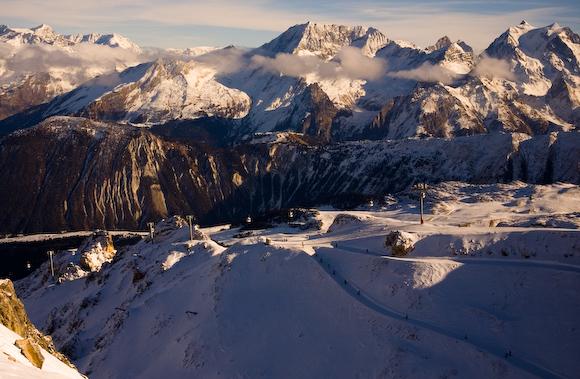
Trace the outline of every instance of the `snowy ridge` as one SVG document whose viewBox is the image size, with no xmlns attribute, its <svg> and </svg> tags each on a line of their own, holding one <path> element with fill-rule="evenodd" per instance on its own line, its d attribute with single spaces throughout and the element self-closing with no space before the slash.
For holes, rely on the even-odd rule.
<svg viewBox="0 0 580 379">
<path fill-rule="evenodd" d="M 342 25 L 328 24 L 320 24 L 310 22 L 293 26 L 276 38 L 260 47 L 259 50 L 266 51 L 272 54 L 285 53 L 301 55 L 313 55 L 323 59 L 332 59 L 344 46 L 353 46 L 359 48 L 368 56 L 373 56 L 383 46 L 388 42 L 388 38 L 377 29 L 358 26 L 351 27 Z"/>
<path fill-rule="evenodd" d="M 93 378 L 119 378 L 125 375 L 180 377 L 191 375 L 253 376 L 258 375 L 311 377 L 345 375 L 431 376 L 448 373 L 473 377 L 566 377 L 577 371 L 578 329 L 573 327 L 579 307 L 573 295 L 580 281 L 580 257 L 569 253 L 578 239 L 578 217 L 566 211 L 579 199 L 578 187 L 570 185 L 531 186 L 520 183 L 482 186 L 448 183 L 428 189 L 426 225 L 419 225 L 416 198 L 410 193 L 354 211 L 318 210 L 315 214 L 322 229 L 302 230 L 283 222 L 266 229 L 252 230 L 220 226 L 198 230 L 192 242 L 185 224 L 158 223 L 155 241 L 142 241 L 118 253 L 118 257 L 90 278 L 68 278 L 55 287 L 46 288 L 46 265 L 17 284 L 34 321 L 53 331 L 54 342 L 70 351 L 76 364 Z M 558 228 L 540 227 L 489 226 L 492 220 L 514 223 L 551 211 L 559 211 L 569 223 Z M 394 229 L 416 236 L 415 248 L 404 258 L 392 258 L 384 236 Z M 75 258 L 69 251 L 57 254 L 58 267 Z M 342 219 L 341 228 L 328 228 L 338 217 Z"/>
<path fill-rule="evenodd" d="M 578 76 L 580 72 L 579 64 L 580 60 L 580 37 L 570 29 L 554 24 L 545 27 L 537 28 L 524 21 L 520 25 L 510 28 L 489 46 L 483 53 L 491 57 L 509 60 L 512 64 L 519 80 L 523 82 L 523 92 L 530 95 L 541 96 L 546 94 L 556 76 L 560 75 L 569 76 Z"/>
<path fill-rule="evenodd" d="M 116 33 L 104 35 L 97 33 L 70 35 L 64 35 L 58 34 L 51 26 L 44 24 L 29 29 L 21 28 L 11 28 L 5 25 L 0 25 L 0 41 L 18 47 L 23 45 L 40 44 L 51 45 L 61 47 L 72 46 L 81 43 L 87 43 L 131 50 L 138 53 L 140 50 L 139 46 L 125 37 Z"/>
<path fill-rule="evenodd" d="M 216 70 L 195 61 L 158 60 L 152 63 L 144 64 L 129 69 L 118 75 L 114 74 L 96 79 L 57 99 L 53 103 L 45 112 L 45 116 L 62 113 L 71 113 L 89 116 L 91 118 L 139 123 L 157 123 L 178 119 L 192 119 L 204 116 L 217 116 L 229 118 L 242 118 L 248 113 L 251 101 L 247 95 L 239 90 L 226 87 L 215 80 Z"/>
</svg>

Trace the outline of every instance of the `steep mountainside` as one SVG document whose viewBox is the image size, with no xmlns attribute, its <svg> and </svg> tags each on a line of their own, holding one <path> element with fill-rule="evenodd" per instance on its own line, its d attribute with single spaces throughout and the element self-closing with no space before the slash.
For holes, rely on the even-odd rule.
<svg viewBox="0 0 580 379">
<path fill-rule="evenodd" d="M 490 182 L 520 180 L 540 183 L 557 181 L 580 182 L 576 165 L 580 158 L 579 133 L 558 133 L 532 138 L 524 134 L 495 134 L 460 138 L 342 143 L 325 146 L 309 146 L 298 140 L 289 139 L 281 143 L 241 145 L 234 149 L 222 151 L 202 145 L 191 145 L 163 139 L 141 128 L 95 122 L 80 118 L 55 117 L 36 127 L 14 133 L 0 141 L 0 223 L 3 232 L 75 230 L 99 227 L 128 229 L 143 228 L 146 222 L 175 214 L 194 213 L 203 223 L 243 218 L 248 214 L 297 205 L 352 203 L 369 195 L 381 196 L 389 192 L 401 190 L 417 180 L 437 181 L 456 180 L 471 182 Z M 315 115 L 308 127 L 321 125 Z"/>
<path fill-rule="evenodd" d="M 40 73 L 21 76 L 20 81 L 14 81 L 10 83 L 0 86 L 0 120 L 4 119 L 11 115 L 16 114 L 32 106 L 44 103 L 58 95 L 71 89 L 67 84 L 53 78 L 49 73 Z"/>
<path fill-rule="evenodd" d="M 246 115 L 252 102 L 245 93 L 224 86 L 215 80 L 215 70 L 193 62 L 159 60 L 153 63 L 137 66 L 124 72 L 116 78 L 112 78 L 112 85 L 97 87 L 104 80 L 99 78 L 80 87 L 76 90 L 55 100 L 43 115 L 47 116 L 64 112 L 69 113 L 72 109 L 77 114 L 100 120 L 126 121 L 140 123 L 157 123 L 180 119 L 193 119 L 205 116 L 217 116 L 227 118 L 240 118 Z"/>
</svg>

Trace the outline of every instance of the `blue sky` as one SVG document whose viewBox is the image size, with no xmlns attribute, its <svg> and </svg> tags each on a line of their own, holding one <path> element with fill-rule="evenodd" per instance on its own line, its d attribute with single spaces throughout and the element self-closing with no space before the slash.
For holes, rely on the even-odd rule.
<svg viewBox="0 0 580 379">
<path fill-rule="evenodd" d="M 543 26 L 556 22 L 570 27 L 578 33 L 580 26 L 580 8 L 578 1 L 566 0 L 539 1 L 535 0 L 489 0 L 485 1 L 451 0 L 443 1 L 421 0 L 414 1 L 364 0 L 356 1 L 334 0 L 294 0 L 252 0 L 246 1 L 212 0 L 198 1 L 184 0 L 0 0 L 0 22 L 17 27 L 28 27 L 43 23 L 50 24 L 60 33 L 95 32 L 117 32 L 125 35 L 143 46 L 182 47 L 205 45 L 222 46 L 230 44 L 252 47 L 268 41 L 291 25 L 308 21 L 371 26 L 376 27 L 393 39 L 405 39 L 424 46 L 434 42 L 440 36 L 447 35 L 454 39 L 462 38 L 478 49 L 483 49 L 501 32 L 524 19 L 533 24 Z"/>
</svg>

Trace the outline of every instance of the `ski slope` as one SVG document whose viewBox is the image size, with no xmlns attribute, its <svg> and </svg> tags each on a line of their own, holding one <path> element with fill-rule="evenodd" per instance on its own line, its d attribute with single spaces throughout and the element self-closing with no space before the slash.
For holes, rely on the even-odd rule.
<svg viewBox="0 0 580 379">
<path fill-rule="evenodd" d="M 121 251 L 99 271 L 77 279 L 69 276 L 58 285 L 50 284 L 44 267 L 18 283 L 18 290 L 34 323 L 51 334 L 57 346 L 69 352 L 75 364 L 92 378 L 221 377 L 434 377 L 451 376 L 481 378 L 574 377 L 580 369 L 578 358 L 580 335 L 577 325 L 580 308 L 579 228 L 573 227 L 513 226 L 550 213 L 565 226 L 577 223 L 578 186 L 569 185 L 531 186 L 518 183 L 501 187 L 444 183 L 428 191 L 426 224 L 420 225 L 412 193 L 349 212 L 321 207 L 315 217 L 322 227 L 304 230 L 282 222 L 265 229 L 249 230 L 229 225 L 201 228 L 192 242 L 187 228 L 164 222 L 153 242 L 144 240 Z M 393 258 L 383 239 L 393 229 L 416 234 L 415 249 L 405 257 Z M 57 266 L 75 262 L 74 252 L 60 253 L 55 260 Z M 433 215 L 442 203 L 453 204 L 453 210 Z M 490 226 L 489 219 L 502 218 L 506 227 Z"/>
</svg>

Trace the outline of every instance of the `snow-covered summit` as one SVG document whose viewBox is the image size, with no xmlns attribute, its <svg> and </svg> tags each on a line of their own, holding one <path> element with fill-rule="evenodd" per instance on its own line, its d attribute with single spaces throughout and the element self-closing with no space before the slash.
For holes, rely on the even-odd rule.
<svg viewBox="0 0 580 379">
<path fill-rule="evenodd" d="M 518 25 L 511 27 L 494 41 L 483 53 L 487 56 L 508 61 L 512 65 L 525 93 L 530 95 L 541 96 L 545 95 L 552 85 L 552 81 L 561 75 L 567 76 L 580 74 L 580 36 L 567 27 L 562 27 L 556 23 L 543 27 L 536 27 L 526 22 L 522 22 Z"/>
<path fill-rule="evenodd" d="M 240 118 L 246 116 L 252 101 L 243 91 L 227 87 L 216 80 L 216 69 L 199 62 L 165 58 L 130 68 L 119 74 L 115 73 L 110 75 L 94 79 L 73 91 L 56 99 L 44 115 L 65 114 L 79 114 L 97 119 L 129 121 L 139 123 L 159 123 L 176 119 L 193 119 L 205 116 L 216 116 L 230 118 Z"/>
<path fill-rule="evenodd" d="M 57 34 L 51 26 L 46 24 L 42 24 L 35 27 L 31 28 L 31 32 L 32 30 L 36 35 L 41 36 L 47 38 L 53 38 L 57 36 Z"/>
<path fill-rule="evenodd" d="M 50 25 L 42 24 L 32 28 L 11 28 L 6 25 L 0 25 L 0 42 L 4 42 L 16 47 L 24 45 L 30 45 L 43 44 L 63 47 L 72 46 L 81 43 L 87 43 L 120 48 L 140 52 L 139 46 L 125 37 L 119 34 L 102 34 L 96 33 L 69 35 L 64 35 L 57 33 Z"/>
<path fill-rule="evenodd" d="M 321 24 L 310 22 L 293 26 L 271 41 L 261 46 L 260 50 L 273 54 L 284 53 L 303 55 L 312 55 L 317 56 L 323 59 L 330 59 L 340 51 L 344 46 L 354 46 L 360 48 L 367 56 L 373 56 L 376 52 L 388 42 L 388 38 L 378 30 L 374 28 L 368 28 L 360 26 L 348 26 L 332 24 Z"/>
<path fill-rule="evenodd" d="M 136 52 L 140 52 L 141 50 L 139 46 L 124 36 L 116 33 L 108 34 L 91 33 L 83 35 L 82 34 L 66 36 L 71 40 L 77 43 L 90 43 L 94 44 L 107 46 L 115 48 L 119 48 L 129 50 Z"/>
<path fill-rule="evenodd" d="M 439 39 L 437 41 L 435 44 L 426 48 L 427 51 L 433 51 L 448 47 L 453 43 L 449 37 L 445 35 Z"/>
<path fill-rule="evenodd" d="M 11 28 L 5 25 L 0 26 L 0 41 L 15 46 L 35 44 L 44 44 L 60 46 L 69 46 L 75 43 L 71 41 L 66 37 L 57 33 L 48 25 L 42 24 L 32 28 Z"/>
</svg>

